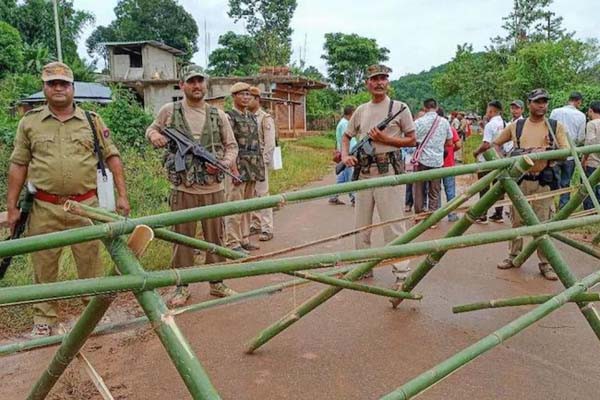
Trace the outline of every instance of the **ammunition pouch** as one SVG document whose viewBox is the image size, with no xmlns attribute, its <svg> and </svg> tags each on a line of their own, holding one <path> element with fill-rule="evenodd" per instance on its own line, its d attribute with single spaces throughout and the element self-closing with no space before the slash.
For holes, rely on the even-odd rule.
<svg viewBox="0 0 600 400">
<path fill-rule="evenodd" d="M 363 152 L 358 155 L 359 164 L 355 168 L 355 174 L 357 178 L 362 173 L 368 175 L 370 172 L 371 165 L 376 164 L 379 175 L 385 175 L 389 173 L 391 165 L 395 175 L 404 173 L 405 169 L 403 158 L 401 150 L 398 150 L 386 153 L 378 154 L 371 156 Z"/>
<path fill-rule="evenodd" d="M 551 190 L 555 190 L 559 189 L 560 171 L 558 165 L 549 165 L 543 169 L 539 174 L 538 179 L 539 177 L 539 182 L 541 186 L 549 186 Z"/>
</svg>

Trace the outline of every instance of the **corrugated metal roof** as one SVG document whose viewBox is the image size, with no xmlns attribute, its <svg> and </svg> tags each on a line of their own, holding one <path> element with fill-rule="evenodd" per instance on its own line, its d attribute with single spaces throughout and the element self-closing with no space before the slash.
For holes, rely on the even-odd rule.
<svg viewBox="0 0 600 400">
<path fill-rule="evenodd" d="M 159 41 L 153 40 L 147 40 L 145 41 L 141 41 L 119 42 L 106 42 L 100 44 L 109 47 L 124 46 L 139 45 L 150 45 L 161 49 L 171 53 L 175 55 L 182 55 L 187 54 L 183 51 L 165 44 Z"/>
<path fill-rule="evenodd" d="M 74 84 L 74 100 L 77 102 L 83 102 L 88 101 L 93 102 L 106 103 L 112 101 L 112 93 L 109 87 L 97 83 L 81 82 L 76 81 Z M 40 91 L 29 96 L 21 100 L 22 103 L 35 103 L 45 101 L 45 97 L 42 91 Z"/>
</svg>

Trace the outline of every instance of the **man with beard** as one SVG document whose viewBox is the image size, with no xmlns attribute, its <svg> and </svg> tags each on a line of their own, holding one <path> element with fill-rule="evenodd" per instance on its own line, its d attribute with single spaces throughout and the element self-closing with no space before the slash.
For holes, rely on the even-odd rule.
<svg viewBox="0 0 600 400">
<path fill-rule="evenodd" d="M 156 148 L 168 146 L 165 158 L 165 168 L 172 187 L 170 202 L 172 211 L 217 204 L 225 201 L 224 182 L 224 174 L 209 164 L 202 162 L 191 154 L 185 155 L 185 171 L 177 172 L 175 166 L 175 154 L 177 150 L 175 143 L 169 141 L 160 131 L 167 127 L 177 128 L 192 140 L 202 145 L 226 166 L 233 169 L 238 149 L 228 118 L 224 112 L 207 104 L 204 100 L 207 90 L 208 76 L 199 66 L 191 65 L 183 68 L 179 85 L 184 94 L 184 100 L 165 104 L 160 110 L 156 118 L 146 131 L 146 136 Z M 223 246 L 223 219 L 219 218 L 202 219 L 202 232 L 206 241 Z M 175 243 L 171 263 L 171 268 L 182 268 L 194 265 L 194 249 Z M 169 301 L 169 307 L 177 307 L 185 304 L 190 295 L 188 285 L 179 285 Z M 220 281 L 211 281 L 210 286 L 210 294 L 217 297 L 225 297 L 237 293 Z M 196 235 L 197 221 L 176 225 L 174 231 L 191 237 Z M 207 251 L 205 264 L 223 262 L 225 258 Z"/>
</svg>

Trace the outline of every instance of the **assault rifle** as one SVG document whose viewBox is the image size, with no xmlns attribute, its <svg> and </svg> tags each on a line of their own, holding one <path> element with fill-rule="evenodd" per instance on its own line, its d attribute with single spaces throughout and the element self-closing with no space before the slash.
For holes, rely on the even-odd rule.
<svg viewBox="0 0 600 400">
<path fill-rule="evenodd" d="M 353 156 L 359 158 L 360 153 L 364 152 L 366 154 L 372 156 L 374 155 L 374 149 L 372 145 L 372 140 L 369 136 L 367 131 L 367 135 L 363 139 L 358 142 L 354 148 L 350 151 L 349 156 Z M 391 114 L 382 121 L 376 126 L 377 129 L 382 131 L 401 113 L 406 109 L 406 106 L 402 106 L 398 112 Z M 347 167 L 343 162 L 339 162 L 336 166 L 336 174 L 338 174 L 345 170 Z"/>
<path fill-rule="evenodd" d="M 225 174 L 229 175 L 237 183 L 241 183 L 242 181 L 240 177 L 231 173 L 228 168 L 203 146 L 200 144 L 195 142 L 182 132 L 175 128 L 163 128 L 162 133 L 177 144 L 177 152 L 175 158 L 175 166 L 176 172 L 180 172 L 185 171 L 185 155 L 190 154 L 198 158 L 203 162 L 213 166 Z"/>
<path fill-rule="evenodd" d="M 25 186 L 25 193 L 23 199 L 19 202 L 20 214 L 19 218 L 15 226 L 13 233 L 6 240 L 13 240 L 17 239 L 24 233 L 29 215 L 34 201 L 35 191 L 28 188 L 29 184 Z M 3 258 L 0 264 L 0 279 L 4 279 L 3 278 L 6 272 L 11 263 L 13 256 L 9 256 L 4 258 Z"/>
</svg>

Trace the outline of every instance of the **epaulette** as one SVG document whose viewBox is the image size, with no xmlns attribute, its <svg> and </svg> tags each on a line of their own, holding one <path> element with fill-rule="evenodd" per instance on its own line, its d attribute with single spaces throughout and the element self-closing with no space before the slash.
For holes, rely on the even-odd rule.
<svg viewBox="0 0 600 400">
<path fill-rule="evenodd" d="M 44 106 L 40 106 L 32 109 L 25 112 L 24 116 L 32 115 L 41 112 L 43 110 Z"/>
</svg>

